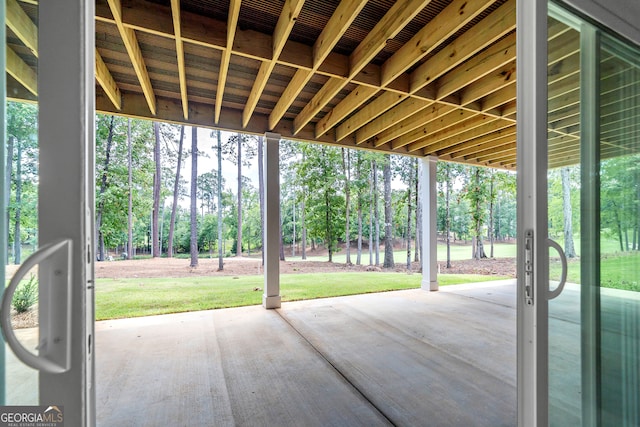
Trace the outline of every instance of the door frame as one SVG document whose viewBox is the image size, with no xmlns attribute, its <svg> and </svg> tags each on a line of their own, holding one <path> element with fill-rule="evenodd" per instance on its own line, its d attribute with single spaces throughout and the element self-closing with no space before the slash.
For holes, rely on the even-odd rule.
<svg viewBox="0 0 640 427">
<path fill-rule="evenodd" d="M 56 404 L 64 406 L 65 421 L 68 425 L 85 426 L 95 425 L 95 382 L 93 350 L 94 346 L 94 240 L 93 236 L 94 200 L 95 48 L 95 2 L 80 0 L 58 0 L 39 2 L 39 52 L 38 65 L 40 176 L 39 199 L 39 247 L 63 239 L 71 239 L 73 244 L 71 343 L 71 368 L 63 374 L 40 373 L 40 405 Z"/>
<path fill-rule="evenodd" d="M 517 88 L 518 110 L 517 141 L 517 215 L 518 233 L 517 272 L 517 342 L 518 426 L 548 426 L 548 302 L 546 296 L 548 285 L 548 247 L 546 243 L 548 231 L 546 190 L 547 182 L 547 0 L 517 0 Z"/>
</svg>

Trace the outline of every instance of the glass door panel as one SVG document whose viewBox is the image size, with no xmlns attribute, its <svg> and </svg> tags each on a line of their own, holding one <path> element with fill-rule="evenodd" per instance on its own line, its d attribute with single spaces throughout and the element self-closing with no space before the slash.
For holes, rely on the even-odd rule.
<svg viewBox="0 0 640 427">
<path fill-rule="evenodd" d="M 548 297 L 548 423 L 553 426 L 581 425 L 588 426 L 640 426 L 640 97 L 640 50 L 608 34 L 597 27 L 550 3 L 548 23 L 548 154 L 547 193 L 549 238 L 559 241 L 567 257 L 567 284 L 557 297 Z M 549 252 L 549 289 L 556 287 L 562 270 L 560 260 L 554 250 Z"/>
<path fill-rule="evenodd" d="M 1 166 L 2 196 L 0 200 L 2 216 L 0 228 L 0 274 L 6 286 L 20 266 L 38 247 L 38 159 L 37 46 L 38 3 L 28 3 L 9 0 L 2 5 L 3 29 L 3 40 L 1 53 L 6 71 L 6 79 L 2 79 L 0 91 L 2 95 L 2 137 L 4 144 Z M 4 337 L 0 335 L 0 405 L 38 405 L 39 393 L 38 371 L 20 362 L 4 341 Z M 36 356 L 39 339 L 38 271 L 37 266 L 28 271 L 18 285 L 11 302 L 10 321 L 19 343 Z"/>
</svg>

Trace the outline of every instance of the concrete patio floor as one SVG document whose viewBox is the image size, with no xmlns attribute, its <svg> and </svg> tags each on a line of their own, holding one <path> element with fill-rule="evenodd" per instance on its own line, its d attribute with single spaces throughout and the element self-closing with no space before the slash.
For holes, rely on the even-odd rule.
<svg viewBox="0 0 640 427">
<path fill-rule="evenodd" d="M 285 303 L 280 310 L 266 310 L 258 306 L 98 322 L 96 328 L 97 417 L 99 426 L 149 426 L 168 425 L 191 426 L 373 426 L 380 425 L 425 426 L 516 426 L 516 333 L 515 281 L 504 281 L 479 284 L 442 287 L 440 292 L 413 290 Z"/>
</svg>

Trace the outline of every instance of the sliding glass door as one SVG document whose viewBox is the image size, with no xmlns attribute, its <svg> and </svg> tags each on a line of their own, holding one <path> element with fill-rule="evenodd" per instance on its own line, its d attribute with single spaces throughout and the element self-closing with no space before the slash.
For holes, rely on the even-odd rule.
<svg viewBox="0 0 640 427">
<path fill-rule="evenodd" d="M 524 5 L 536 19 L 518 28 L 521 43 L 536 52 L 518 52 L 519 60 L 529 65 L 529 70 L 518 69 L 519 135 L 518 149 L 520 229 L 519 277 L 519 409 L 521 425 L 640 426 L 640 48 L 557 4 L 538 1 Z M 524 80 L 535 87 L 524 87 Z"/>
</svg>

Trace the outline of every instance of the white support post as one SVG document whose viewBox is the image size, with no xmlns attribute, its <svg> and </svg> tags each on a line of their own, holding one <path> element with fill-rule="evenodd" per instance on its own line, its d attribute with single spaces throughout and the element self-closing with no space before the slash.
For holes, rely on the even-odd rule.
<svg viewBox="0 0 640 427">
<path fill-rule="evenodd" d="M 263 226 L 264 234 L 263 248 L 264 252 L 264 282 L 263 307 L 267 309 L 280 308 L 281 304 L 279 277 L 279 235 L 280 231 L 279 222 L 280 189 L 279 184 L 279 146 L 280 134 L 266 133 L 266 138 L 264 162 L 264 184 L 265 198 L 264 222 Z"/>
<path fill-rule="evenodd" d="M 422 243 L 422 276 L 421 289 L 429 291 L 438 291 L 437 272 L 437 203 L 436 170 L 437 158 L 430 156 L 421 159 L 422 201 L 422 230 L 423 234 Z"/>
</svg>

